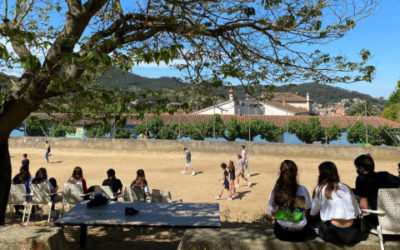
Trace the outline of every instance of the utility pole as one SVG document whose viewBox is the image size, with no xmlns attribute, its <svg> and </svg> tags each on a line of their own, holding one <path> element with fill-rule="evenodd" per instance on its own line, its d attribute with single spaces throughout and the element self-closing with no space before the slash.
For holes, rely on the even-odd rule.
<svg viewBox="0 0 400 250">
<path fill-rule="evenodd" d="M 247 114 L 248 122 L 248 126 L 249 132 L 248 130 L 249 134 L 249 143 L 251 140 L 251 131 L 250 126 L 249 111 L 249 103 L 247 103 Z"/>
<path fill-rule="evenodd" d="M 367 108 L 367 102 L 365 102 L 365 111 L 366 125 L 366 144 L 368 144 L 368 123 Z"/>
</svg>

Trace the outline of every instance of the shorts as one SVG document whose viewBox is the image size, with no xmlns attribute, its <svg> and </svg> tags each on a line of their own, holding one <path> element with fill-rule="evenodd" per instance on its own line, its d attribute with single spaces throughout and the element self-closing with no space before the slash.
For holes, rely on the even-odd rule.
<svg viewBox="0 0 400 250">
<path fill-rule="evenodd" d="M 228 182 L 224 182 L 222 185 L 223 188 L 227 190 L 231 189 L 230 188 L 230 187 Z"/>
<path fill-rule="evenodd" d="M 186 162 L 186 167 L 191 167 L 191 162 Z"/>
<path fill-rule="evenodd" d="M 244 173 L 244 169 L 241 165 L 239 168 L 238 166 L 238 174 Z"/>
</svg>

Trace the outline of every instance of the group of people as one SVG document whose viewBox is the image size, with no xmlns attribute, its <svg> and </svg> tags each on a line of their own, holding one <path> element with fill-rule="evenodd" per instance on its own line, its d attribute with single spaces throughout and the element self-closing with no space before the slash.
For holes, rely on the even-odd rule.
<svg viewBox="0 0 400 250">
<path fill-rule="evenodd" d="M 235 166 L 233 161 L 231 160 L 228 165 L 225 163 L 221 163 L 220 167 L 222 168 L 223 173 L 222 177 L 217 181 L 222 181 L 222 188 L 220 192 L 216 197 L 217 200 L 220 200 L 225 190 L 227 191 L 228 195 L 228 200 L 232 200 L 238 196 L 238 194 L 235 189 L 240 186 L 240 177 L 246 181 L 249 188 L 252 184 L 245 175 L 245 168 L 247 171 L 247 177 L 250 177 L 250 171 L 248 166 L 248 162 L 247 153 L 245 149 L 245 145 L 241 145 L 241 154 L 237 154 L 238 162 L 238 167 L 236 172 Z M 234 183 L 236 179 L 236 184 Z"/>
<path fill-rule="evenodd" d="M 58 186 L 55 178 L 48 178 L 47 172 L 46 168 L 41 167 L 36 172 L 34 177 L 31 176 L 29 169 L 30 162 L 26 153 L 23 156 L 19 173 L 12 178 L 12 184 L 24 184 L 27 194 L 32 194 L 31 193 L 31 184 L 38 184 L 43 183 L 48 184 L 53 204 L 51 208 L 51 216 L 56 217 L 58 216 L 55 210 L 55 204 L 62 201 L 62 196 L 58 195 Z M 67 181 L 67 183 L 74 184 L 80 184 L 82 187 L 83 193 L 86 194 L 94 192 L 95 186 L 88 187 L 85 179 L 83 175 L 83 171 L 81 167 L 77 166 L 73 170 L 71 177 Z M 115 169 L 109 169 L 107 172 L 107 178 L 102 183 L 103 186 L 109 186 L 111 189 L 115 196 L 123 194 L 123 186 L 121 180 L 116 178 Z M 146 179 L 144 169 L 138 169 L 136 178 L 131 182 L 131 187 L 140 187 L 148 198 L 151 195 L 147 180 Z M 21 214 L 20 210 L 23 206 L 15 205 L 16 214 Z M 27 197 L 27 201 L 29 201 L 33 198 L 29 195 Z M 33 214 L 40 207 L 34 207 Z M 84 197 L 85 199 L 89 199 L 89 195 Z"/>
<path fill-rule="evenodd" d="M 274 232 L 277 238 L 281 240 L 294 242 L 305 241 L 316 235 L 326 241 L 336 244 L 354 244 L 360 240 L 360 222 L 361 214 L 368 230 L 378 225 L 377 215 L 362 212 L 361 209 L 377 209 L 377 196 L 379 188 L 400 188 L 400 178 L 385 172 L 374 172 L 375 166 L 373 158 L 368 154 L 363 154 L 355 159 L 354 164 L 358 175 L 355 185 L 355 191 L 341 181 L 336 166 L 333 162 L 327 161 L 320 164 L 318 168 L 319 172 L 318 181 L 311 198 L 306 187 L 298 183 L 297 177 L 298 169 L 295 163 L 290 160 L 286 160 L 281 163 L 279 176 L 273 189 L 270 194 L 267 209 L 275 219 Z"/>
</svg>

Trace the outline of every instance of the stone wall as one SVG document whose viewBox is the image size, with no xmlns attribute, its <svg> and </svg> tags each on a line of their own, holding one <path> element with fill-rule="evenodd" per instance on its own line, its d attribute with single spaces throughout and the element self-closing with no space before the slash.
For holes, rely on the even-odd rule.
<svg viewBox="0 0 400 250">
<path fill-rule="evenodd" d="M 396 147 L 379 147 L 323 145 L 303 145 L 272 143 L 252 143 L 209 141 L 188 141 L 166 140 L 147 140 L 125 139 L 84 139 L 62 138 L 48 138 L 49 141 L 53 148 L 92 149 L 96 149 L 126 151 L 152 151 L 179 152 L 183 151 L 183 147 L 188 147 L 193 152 L 222 153 L 227 153 L 238 152 L 242 144 L 246 145 L 247 152 L 252 155 L 281 155 L 294 157 L 329 158 L 353 159 L 360 154 L 369 153 L 377 160 L 391 160 L 400 161 L 400 148 Z M 8 139 L 10 148 L 44 148 L 46 138 L 42 137 L 16 137 Z"/>
</svg>

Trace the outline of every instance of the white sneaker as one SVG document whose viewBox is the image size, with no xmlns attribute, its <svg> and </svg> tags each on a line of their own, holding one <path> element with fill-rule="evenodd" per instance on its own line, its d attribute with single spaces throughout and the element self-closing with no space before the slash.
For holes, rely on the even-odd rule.
<svg viewBox="0 0 400 250">
<path fill-rule="evenodd" d="M 233 200 L 232 197 L 230 197 L 226 200 L 231 201 Z"/>
<path fill-rule="evenodd" d="M 193 170 L 191 175 L 193 176 L 197 175 L 196 174 Z"/>
<path fill-rule="evenodd" d="M 251 177 L 251 175 L 249 174 L 247 174 L 247 177 Z"/>
<path fill-rule="evenodd" d="M 235 184 L 235 187 L 239 187 L 240 185 L 239 184 Z"/>
<path fill-rule="evenodd" d="M 248 184 L 248 187 L 251 187 L 252 183 L 250 181 Z"/>
<path fill-rule="evenodd" d="M 186 174 L 186 171 L 181 171 L 182 174 Z"/>
<path fill-rule="evenodd" d="M 220 200 L 221 198 L 221 196 L 216 196 L 215 198 L 216 200 Z"/>
</svg>

